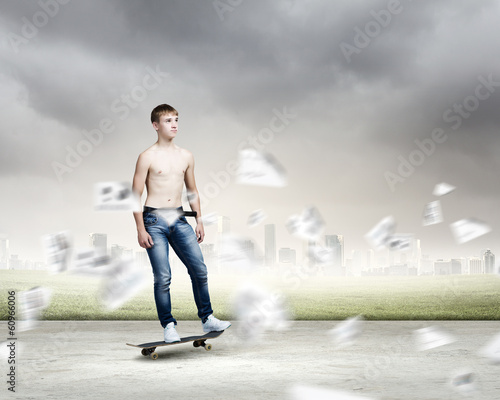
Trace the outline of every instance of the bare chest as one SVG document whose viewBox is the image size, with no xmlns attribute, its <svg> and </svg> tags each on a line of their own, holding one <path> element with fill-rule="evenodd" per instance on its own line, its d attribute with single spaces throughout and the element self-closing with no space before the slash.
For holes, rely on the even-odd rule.
<svg viewBox="0 0 500 400">
<path fill-rule="evenodd" d="M 169 157 L 156 157 L 151 164 L 148 173 L 150 179 L 171 180 L 183 179 L 188 165 L 187 161 L 183 157 L 175 156 L 171 156 Z"/>
</svg>

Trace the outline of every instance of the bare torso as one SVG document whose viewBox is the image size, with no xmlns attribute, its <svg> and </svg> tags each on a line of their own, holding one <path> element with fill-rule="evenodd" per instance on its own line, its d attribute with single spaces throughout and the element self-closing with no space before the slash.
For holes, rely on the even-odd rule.
<svg viewBox="0 0 500 400">
<path fill-rule="evenodd" d="M 147 197 L 145 203 L 146 206 L 158 208 L 165 207 L 180 207 L 182 204 L 182 192 L 184 185 L 185 174 L 188 167 L 189 153 L 185 150 L 177 146 L 167 149 L 159 149 L 156 144 L 145 151 L 150 161 L 150 164 L 145 182 L 147 191 Z"/>
</svg>

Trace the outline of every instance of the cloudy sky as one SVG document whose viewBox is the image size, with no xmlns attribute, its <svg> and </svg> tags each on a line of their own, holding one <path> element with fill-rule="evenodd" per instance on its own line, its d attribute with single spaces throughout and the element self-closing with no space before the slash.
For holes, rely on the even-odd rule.
<svg viewBox="0 0 500 400">
<path fill-rule="evenodd" d="M 89 232 L 107 232 L 108 244 L 117 243 L 139 250 L 132 215 L 125 213 L 97 213 L 93 211 L 93 184 L 102 181 L 131 181 L 137 156 L 157 139 L 148 119 L 152 108 L 161 103 L 169 103 L 180 111 L 180 128 L 176 143 L 191 150 L 195 156 L 197 184 L 202 196 L 221 179 L 229 162 L 238 159 L 238 148 L 267 129 L 276 129 L 260 146 L 275 157 L 287 172 L 288 186 L 281 188 L 237 185 L 235 176 L 204 204 L 203 213 L 215 212 L 231 217 L 232 231 L 254 238 L 262 247 L 264 226 L 246 229 L 246 220 L 252 210 L 262 208 L 277 227 L 278 247 L 291 246 L 301 250 L 301 242 L 291 237 L 284 226 L 286 219 L 309 205 L 315 205 L 325 220 L 327 234 L 344 234 L 347 256 L 354 249 L 369 249 L 363 235 L 385 216 L 394 215 L 400 233 L 414 233 L 421 241 L 423 253 L 436 258 L 477 255 L 484 247 L 500 253 L 499 171 L 500 75 L 498 20 L 500 9 L 499 1 L 350 1 L 293 0 L 211 1 L 141 1 L 4 1 L 0 7 L 0 83 L 1 142 L 0 151 L 0 184 L 2 189 L 0 231 L 10 239 L 11 252 L 23 258 L 43 259 L 40 235 L 67 229 L 73 233 L 77 245 L 86 246 Z M 457 245 L 448 224 L 471 216 L 489 223 L 493 232 L 465 244 Z M 442 224 L 423 227 L 421 219 L 425 203 L 438 199 L 431 194 L 435 184 L 444 181 L 456 186 L 457 190 L 441 199 L 444 216 Z M 97 129 L 104 131 L 101 142 L 89 148 L 82 143 L 87 132 Z M 214 240 L 214 228 L 207 228 L 207 243 Z M 287 121 L 277 130 L 277 114 Z M 78 149 L 84 155 L 79 159 L 69 156 Z M 427 155 L 417 144 L 427 143 Z"/>
</svg>

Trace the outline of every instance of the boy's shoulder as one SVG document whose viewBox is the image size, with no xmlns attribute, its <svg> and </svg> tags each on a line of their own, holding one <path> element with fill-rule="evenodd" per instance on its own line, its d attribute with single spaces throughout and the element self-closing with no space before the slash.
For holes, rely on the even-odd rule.
<svg viewBox="0 0 500 400">
<path fill-rule="evenodd" d="M 175 150 L 183 156 L 188 158 L 191 157 L 192 157 L 192 153 L 188 150 L 177 145 L 175 145 Z"/>
<path fill-rule="evenodd" d="M 181 148 L 181 151 L 184 158 L 188 165 L 194 165 L 194 157 L 191 151 L 187 150 L 188 149 Z"/>
<path fill-rule="evenodd" d="M 138 157 L 140 160 L 144 160 L 148 159 L 153 155 L 155 151 L 154 149 L 154 145 L 151 146 L 140 153 Z"/>
<path fill-rule="evenodd" d="M 192 157 L 192 153 L 188 150 L 184 148 L 178 147 L 178 150 L 184 155 L 190 157 Z"/>
</svg>

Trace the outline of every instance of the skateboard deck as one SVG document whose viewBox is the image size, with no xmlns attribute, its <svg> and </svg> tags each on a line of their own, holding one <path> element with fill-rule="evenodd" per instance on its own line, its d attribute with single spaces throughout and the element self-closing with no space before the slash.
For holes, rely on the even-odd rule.
<svg viewBox="0 0 500 400">
<path fill-rule="evenodd" d="M 212 345 L 204 342 L 208 339 L 213 339 L 218 337 L 225 331 L 219 331 L 217 332 L 212 332 L 202 335 L 183 337 L 179 342 L 167 343 L 161 341 L 145 343 L 137 345 L 127 343 L 125 344 L 131 346 L 141 348 L 141 354 L 144 356 L 150 356 L 154 360 L 158 359 L 158 355 L 155 351 L 157 347 L 160 347 L 172 345 L 176 345 L 189 342 L 193 342 L 193 347 L 204 347 L 208 351 L 212 350 Z"/>
</svg>

